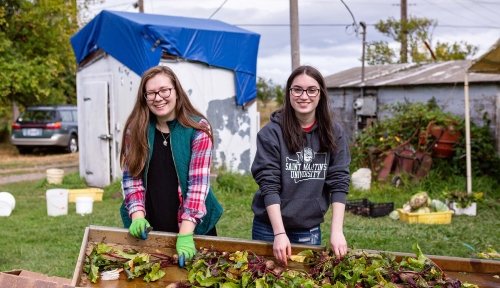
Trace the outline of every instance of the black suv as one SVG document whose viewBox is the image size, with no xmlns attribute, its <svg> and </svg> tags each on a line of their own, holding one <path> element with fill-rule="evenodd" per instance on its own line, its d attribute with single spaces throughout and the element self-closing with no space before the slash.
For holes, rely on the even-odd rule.
<svg viewBox="0 0 500 288">
<path fill-rule="evenodd" d="M 27 108 L 17 119 L 12 125 L 11 143 L 16 146 L 20 153 L 30 153 L 34 148 L 41 147 L 63 147 L 67 152 L 74 153 L 78 151 L 78 132 L 77 107 L 73 105 L 55 105 L 53 106 L 32 106 Z"/>
</svg>

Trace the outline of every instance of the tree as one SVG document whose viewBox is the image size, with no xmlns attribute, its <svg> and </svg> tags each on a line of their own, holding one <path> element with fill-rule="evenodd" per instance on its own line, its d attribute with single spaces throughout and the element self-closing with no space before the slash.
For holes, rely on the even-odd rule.
<svg viewBox="0 0 500 288">
<path fill-rule="evenodd" d="M 259 99 L 263 104 L 265 108 L 269 102 L 274 99 L 278 99 L 279 97 L 283 98 L 283 88 L 279 85 L 275 85 L 271 79 L 267 80 L 261 77 L 258 78 L 257 87 L 257 99 Z"/>
<path fill-rule="evenodd" d="M 5 138 L 18 105 L 23 106 L 38 104 L 76 103 L 76 65 L 69 39 L 77 30 L 76 11 L 76 1 L 40 0 L 1 0 L 0 5 L 0 138 Z"/>
<path fill-rule="evenodd" d="M 392 18 L 385 20 L 380 20 L 374 27 L 381 33 L 397 42 L 401 43 L 405 35 L 409 48 L 411 62 L 416 63 L 436 61 L 459 60 L 465 59 L 470 56 L 474 56 L 477 52 L 478 48 L 464 41 L 451 43 L 437 42 L 434 49 L 431 48 L 432 39 L 431 32 L 437 25 L 437 21 L 432 19 L 412 17 L 406 21 L 400 21 Z M 399 53 L 393 48 L 392 49 L 387 41 L 374 41 L 367 44 L 367 55 L 366 60 L 369 65 L 403 63 L 398 57 Z"/>
<path fill-rule="evenodd" d="M 478 47 L 470 44 L 464 41 L 456 42 L 451 44 L 447 43 L 442 43 L 438 41 L 435 47 L 434 52 L 436 56 L 436 59 L 440 59 L 444 61 L 451 60 L 460 60 L 465 59 L 464 55 L 468 55 L 472 56 L 476 54 L 478 50 Z"/>
<path fill-rule="evenodd" d="M 23 106 L 37 104 L 74 103 L 76 99 L 76 92 L 75 81 L 76 65 L 69 40 L 71 36 L 77 31 L 76 10 L 75 1 L 39 0 L 7 0 L 0 2 L 0 104 L 10 107 L 15 101 Z"/>
<path fill-rule="evenodd" d="M 276 97 L 275 99 L 276 101 L 280 106 L 284 104 L 285 91 L 284 90 L 280 85 L 278 85 L 274 87 Z"/>
</svg>

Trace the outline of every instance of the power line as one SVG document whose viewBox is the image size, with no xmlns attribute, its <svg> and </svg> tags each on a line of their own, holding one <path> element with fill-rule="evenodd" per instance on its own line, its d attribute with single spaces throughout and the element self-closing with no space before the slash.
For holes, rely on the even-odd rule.
<svg viewBox="0 0 500 288">
<path fill-rule="evenodd" d="M 500 2 L 486 1 L 473 1 L 476 3 L 490 5 L 500 5 Z"/>
<path fill-rule="evenodd" d="M 475 6 L 471 6 L 469 7 L 460 2 L 461 1 L 456 1 L 457 4 L 465 9 L 465 11 L 469 11 L 474 14 L 480 17 L 479 18 L 479 19 L 483 19 L 493 22 L 491 23 L 495 23 L 497 22 L 489 18 L 482 14 L 481 14 L 476 11 L 470 8 Z"/>
<path fill-rule="evenodd" d="M 449 9 L 448 6 L 444 6 L 440 5 L 435 1 L 423 0 L 430 5 L 438 7 L 439 9 L 452 15 L 457 18 L 466 19 L 474 23 L 478 21 L 478 18 L 471 18 L 467 16 L 469 15 L 459 15 L 454 11 Z M 475 27 L 490 28 L 497 29 L 498 27 L 486 25 L 476 25 L 478 26 L 473 26 Z M 471 7 L 465 7 L 456 1 L 453 3 L 457 3 L 463 7 L 466 11 L 470 11 L 475 12 L 469 8 Z M 469 25 L 456 25 L 457 28 L 468 28 L 463 26 L 471 26 Z M 480 20 L 481 19 L 484 18 L 481 14 L 477 14 L 481 16 Z M 451 26 L 449 25 L 438 25 L 441 26 Z"/>
<path fill-rule="evenodd" d="M 486 4 L 478 2 L 479 1 L 469 0 L 469 1 L 473 3 L 471 4 L 475 4 L 479 7 L 483 9 L 487 12 L 491 14 L 489 15 L 494 15 L 494 17 L 497 17 L 498 16 L 496 12 L 493 11 L 489 8 L 485 6 Z M 496 22 L 495 20 L 494 22 Z"/>
<path fill-rule="evenodd" d="M 452 25 L 444 24 L 440 24 L 436 26 L 437 28 L 441 27 L 452 28 L 458 28 L 475 29 L 500 29 L 500 26 L 481 25 Z"/>
<path fill-rule="evenodd" d="M 452 15 L 456 17 L 460 17 L 460 16 L 456 14 L 456 13 L 449 9 L 445 6 L 442 6 L 434 2 L 435 1 L 423 0 L 426 2 L 430 5 L 435 6 L 446 12 L 447 12 Z M 466 17 L 461 17 L 463 18 L 467 18 L 469 20 L 474 22 L 478 20 L 477 19 L 473 19 Z"/>
<path fill-rule="evenodd" d="M 497 2 L 485 1 L 469 0 L 467 0 L 473 3 L 471 4 L 478 4 L 482 6 L 483 5 L 500 5 L 500 2 L 496 1 Z"/>
<path fill-rule="evenodd" d="M 208 19 L 212 19 L 213 16 L 217 13 L 218 13 L 219 10 L 225 5 L 228 0 L 224 0 L 224 1 L 212 14 Z"/>
<path fill-rule="evenodd" d="M 500 29 L 500 26 L 484 25 L 464 25 L 444 24 L 437 24 L 436 28 L 442 27 L 451 28 L 457 28 L 478 29 Z M 277 23 L 273 24 L 249 24 L 251 23 L 237 24 L 236 22 L 235 26 L 254 27 L 289 27 L 291 24 L 281 24 Z M 353 24 L 340 24 L 334 23 L 312 24 L 305 24 L 303 23 L 298 26 L 305 27 L 345 27 Z M 374 26 L 377 24 L 365 24 L 368 26 Z"/>
<path fill-rule="evenodd" d="M 287 23 L 288 24 L 234 24 L 232 25 L 241 26 L 251 26 L 272 27 L 288 27 L 291 25 Z M 351 24 L 299 24 L 299 26 L 312 27 L 329 27 L 336 26 L 343 27 L 353 25 Z"/>
<path fill-rule="evenodd" d="M 357 22 L 358 23 L 355 18 L 353 13 L 352 13 L 350 9 L 347 5 L 343 0 L 340 0 L 342 3 L 346 8 L 350 14 L 352 18 L 353 22 L 353 23 L 349 25 L 355 28 L 354 29 L 357 37 L 359 29 Z M 346 27 L 347 30 L 347 26 L 349 26 L 348 24 Z"/>
</svg>

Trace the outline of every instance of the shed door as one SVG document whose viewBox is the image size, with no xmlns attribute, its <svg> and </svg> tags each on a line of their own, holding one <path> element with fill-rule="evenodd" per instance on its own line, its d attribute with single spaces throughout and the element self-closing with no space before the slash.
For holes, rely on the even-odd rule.
<svg viewBox="0 0 500 288">
<path fill-rule="evenodd" d="M 109 126 L 108 100 L 109 96 L 108 90 L 108 83 L 104 81 L 96 81 L 94 82 L 88 82 L 84 84 L 84 132 L 82 141 L 84 145 L 84 170 L 86 182 L 92 186 L 102 187 L 110 184 L 110 154 L 111 136 Z"/>
</svg>

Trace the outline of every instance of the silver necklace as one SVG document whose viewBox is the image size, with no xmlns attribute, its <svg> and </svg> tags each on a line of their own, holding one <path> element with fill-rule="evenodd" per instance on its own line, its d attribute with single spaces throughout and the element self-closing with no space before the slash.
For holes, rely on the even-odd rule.
<svg viewBox="0 0 500 288">
<path fill-rule="evenodd" d="M 166 148 L 168 145 L 167 139 L 171 136 L 170 135 L 169 133 L 166 138 L 163 133 L 163 132 L 160 131 L 161 134 L 164 140 L 163 143 L 163 144 Z"/>
</svg>

